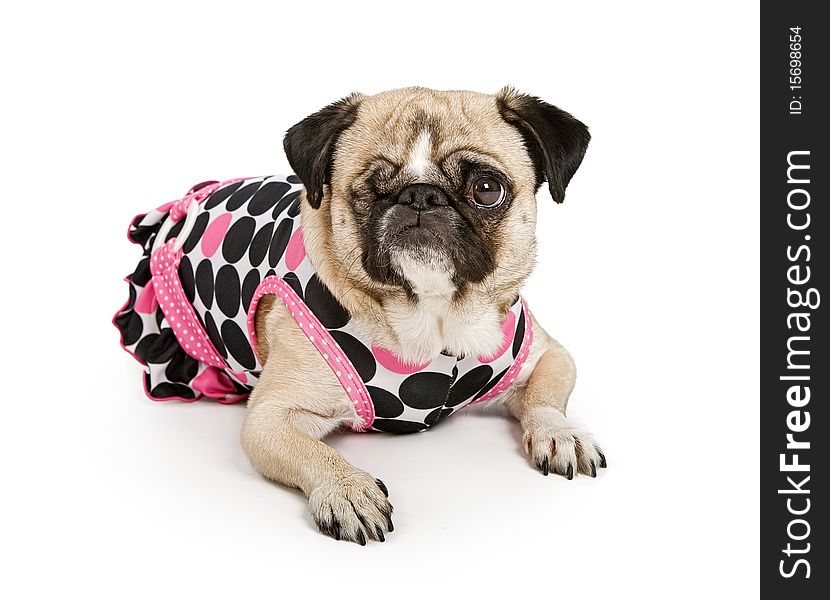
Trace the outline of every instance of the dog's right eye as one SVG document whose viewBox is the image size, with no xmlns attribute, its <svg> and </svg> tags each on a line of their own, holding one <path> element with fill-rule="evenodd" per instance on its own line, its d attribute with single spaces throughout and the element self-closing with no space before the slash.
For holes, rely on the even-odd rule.
<svg viewBox="0 0 830 600">
<path fill-rule="evenodd" d="M 477 205 L 490 208 L 499 205 L 504 199 L 506 195 L 505 189 L 499 181 L 491 177 L 478 177 L 471 183 L 468 194 L 468 197 Z"/>
</svg>

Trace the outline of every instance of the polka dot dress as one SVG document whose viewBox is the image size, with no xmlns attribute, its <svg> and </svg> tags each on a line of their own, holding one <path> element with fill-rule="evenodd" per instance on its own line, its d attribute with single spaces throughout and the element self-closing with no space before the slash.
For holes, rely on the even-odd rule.
<svg viewBox="0 0 830 600">
<path fill-rule="evenodd" d="M 420 366 L 405 363 L 354 328 L 350 315 L 318 277 L 305 251 L 299 213 L 302 186 L 296 176 L 276 176 L 198 183 L 185 196 L 132 220 L 127 237 L 145 249 L 135 272 L 127 278 L 130 298 L 113 319 L 121 333 L 122 346 L 144 365 L 144 388 L 153 400 L 177 399 L 189 402 L 206 396 L 229 404 L 246 398 L 257 382 L 262 366 L 256 352 L 254 317 L 259 299 L 272 293 L 284 303 L 307 338 L 331 368 L 362 419 L 362 429 L 404 433 L 425 430 L 468 404 L 493 398 L 515 379 L 532 342 L 531 322 L 523 299 L 517 299 L 502 323 L 503 343 L 493 355 L 460 357 L 443 353 Z"/>
</svg>

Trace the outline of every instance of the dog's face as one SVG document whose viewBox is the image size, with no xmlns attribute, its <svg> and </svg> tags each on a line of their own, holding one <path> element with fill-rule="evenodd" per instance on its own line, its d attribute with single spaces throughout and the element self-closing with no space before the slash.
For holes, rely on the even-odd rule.
<svg viewBox="0 0 830 600">
<path fill-rule="evenodd" d="M 496 299 L 503 290 L 510 296 L 531 271 L 535 253 L 536 190 L 547 180 L 554 200 L 561 203 L 568 182 L 580 163 L 590 138 L 586 127 L 570 115 L 538 99 L 506 89 L 494 96 L 469 92 L 441 92 L 420 88 L 405 88 L 372 96 L 352 95 L 321 110 L 290 129 L 284 142 L 288 160 L 306 187 L 307 206 L 303 206 L 307 242 L 324 246 L 339 279 L 381 301 L 386 294 L 405 293 L 411 297 L 433 294 L 459 299 L 476 289 L 487 289 Z M 312 233 L 306 222 L 309 210 L 314 213 Z"/>
</svg>

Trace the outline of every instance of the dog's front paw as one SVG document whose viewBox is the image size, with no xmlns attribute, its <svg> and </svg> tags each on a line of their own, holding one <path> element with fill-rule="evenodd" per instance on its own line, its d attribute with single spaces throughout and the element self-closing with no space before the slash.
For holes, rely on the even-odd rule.
<svg viewBox="0 0 830 600">
<path fill-rule="evenodd" d="M 551 471 L 566 476 L 570 481 L 577 472 L 596 477 L 598 468 L 605 468 L 607 464 L 606 458 L 600 447 L 588 432 L 578 427 L 571 425 L 563 414 L 554 408 L 544 407 L 535 410 L 524 424 L 523 444 L 528 454 L 545 476 Z"/>
<path fill-rule="evenodd" d="M 356 542 L 364 546 L 369 538 L 384 542 L 385 534 L 394 530 L 391 518 L 393 508 L 388 499 L 388 490 L 383 482 L 362 471 L 355 471 L 334 481 L 321 484 L 309 494 L 309 509 L 320 531 L 336 539 Z"/>
</svg>

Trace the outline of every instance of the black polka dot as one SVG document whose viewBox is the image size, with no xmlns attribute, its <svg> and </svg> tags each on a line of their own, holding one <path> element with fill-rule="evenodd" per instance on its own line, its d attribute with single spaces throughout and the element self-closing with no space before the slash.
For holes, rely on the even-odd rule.
<svg viewBox="0 0 830 600">
<path fill-rule="evenodd" d="M 170 361 L 165 370 L 165 375 L 168 380 L 181 383 L 188 383 L 198 375 L 198 361 L 187 355 L 185 351 L 179 348 Z"/>
<path fill-rule="evenodd" d="M 159 330 L 164 329 L 165 318 L 163 312 L 160 307 L 156 309 L 155 315 L 155 319 Z"/>
<path fill-rule="evenodd" d="M 153 235 L 158 231 L 158 224 L 147 226 L 139 225 L 146 215 L 138 215 L 133 220 L 130 226 L 128 234 L 129 239 L 144 246 L 146 245 Z"/>
<path fill-rule="evenodd" d="M 273 211 L 272 216 L 276 220 L 288 206 L 293 204 L 299 195 L 301 191 L 296 191 L 286 195 L 278 202 Z"/>
<path fill-rule="evenodd" d="M 512 354 L 514 358 L 517 356 L 521 348 L 525 330 L 525 312 L 522 307 L 517 325 L 514 339 L 512 349 Z"/>
<path fill-rule="evenodd" d="M 246 369 L 252 369 L 256 368 L 256 360 L 249 341 L 246 335 L 234 321 L 230 320 L 226 320 L 221 327 L 222 338 L 224 339 L 228 351 L 235 360 Z"/>
<path fill-rule="evenodd" d="M 305 301 L 309 307 L 325 327 L 330 328 L 340 328 L 348 323 L 350 316 L 346 309 L 336 300 L 329 290 L 319 279 L 316 274 L 311 277 L 306 286 L 305 293 Z"/>
<path fill-rule="evenodd" d="M 283 276 L 283 280 L 289 285 L 300 298 L 304 300 L 304 291 L 302 288 L 301 282 L 296 274 L 292 272 L 288 272 Z"/>
<path fill-rule="evenodd" d="M 213 306 L 214 280 L 214 274 L 212 264 L 210 259 L 203 259 L 199 264 L 196 270 L 195 277 L 196 288 L 200 299 L 206 308 L 209 309 Z"/>
<path fill-rule="evenodd" d="M 150 265 L 149 257 L 144 257 L 138 264 L 130 279 L 132 283 L 140 287 L 145 287 L 152 277 Z"/>
<path fill-rule="evenodd" d="M 452 409 L 441 408 L 437 408 L 431 412 L 426 416 L 424 420 L 425 424 L 429 426 L 433 426 L 447 417 L 453 413 Z"/>
<path fill-rule="evenodd" d="M 242 296 L 242 307 L 246 314 L 250 307 L 251 301 L 260 282 L 259 270 L 253 269 L 246 275 L 242 284 L 241 292 Z"/>
<path fill-rule="evenodd" d="M 242 258 L 251 244 L 256 226 L 256 220 L 248 216 L 244 216 L 236 221 L 229 229 L 223 241 L 222 250 L 224 258 L 231 264 L 235 263 Z"/>
<path fill-rule="evenodd" d="M 443 406 L 447 397 L 452 381 L 451 377 L 443 373 L 431 372 L 418 372 L 406 378 L 401 384 L 399 390 L 399 395 L 404 404 L 411 407 L 421 409 L 429 409 Z"/>
<path fill-rule="evenodd" d="M 286 181 L 290 183 L 296 184 L 301 183 L 301 182 L 298 176 L 294 174 L 291 174 L 286 177 Z"/>
<path fill-rule="evenodd" d="M 131 278 L 129 278 L 128 283 L 128 300 L 124 306 L 124 311 L 129 310 L 133 310 L 135 302 L 137 298 L 137 292 L 138 288 L 133 283 Z"/>
<path fill-rule="evenodd" d="M 249 251 L 249 258 L 252 266 L 257 267 L 261 264 L 267 254 L 273 233 L 274 223 L 270 221 L 255 234 L 251 243 Z"/>
<path fill-rule="evenodd" d="M 188 255 L 198 244 L 206 228 L 210 218 L 209 214 L 203 211 L 196 219 L 192 229 L 183 246 L 183 252 Z"/>
<path fill-rule="evenodd" d="M 274 234 L 271 243 L 269 251 L 269 264 L 272 268 L 276 267 L 282 257 L 289 242 L 292 231 L 293 222 L 288 219 L 281 221 Z"/>
<path fill-rule="evenodd" d="M 479 399 L 490 391 L 503 378 L 506 373 L 508 369 L 505 369 L 500 373 L 493 378 L 486 386 L 477 393 L 474 399 Z"/>
<path fill-rule="evenodd" d="M 487 365 L 480 365 L 467 373 L 452 385 L 447 399 L 446 406 L 452 407 L 474 397 L 490 380 L 493 374 L 493 369 Z"/>
<path fill-rule="evenodd" d="M 162 382 L 151 389 L 150 395 L 156 398 L 162 398 L 183 397 L 181 398 L 191 399 L 195 398 L 195 394 L 193 390 L 187 386 L 179 383 L 174 383 Z"/>
<path fill-rule="evenodd" d="M 301 203 L 299 195 L 294 201 L 288 210 L 287 214 L 292 217 L 295 217 L 300 214 L 300 205 Z"/>
<path fill-rule="evenodd" d="M 158 334 L 151 333 L 146 336 L 139 342 L 134 351 L 136 356 L 146 363 L 161 364 L 165 363 L 170 360 L 180 347 L 171 329 L 165 328 Z"/>
<path fill-rule="evenodd" d="M 234 395 L 242 397 L 247 397 L 253 389 L 253 386 L 244 385 L 234 380 L 231 380 L 235 387 Z"/>
<path fill-rule="evenodd" d="M 366 382 L 370 381 L 374 376 L 376 371 L 376 364 L 373 356 L 370 350 L 354 337 L 342 331 L 335 330 L 330 332 L 333 338 L 345 353 L 354 366 L 362 380 Z"/>
<path fill-rule="evenodd" d="M 228 355 L 219 330 L 210 312 L 206 312 L 204 323 L 207 334 L 216 350 L 226 359 Z"/>
<path fill-rule="evenodd" d="M 130 346 L 134 344 L 140 339 L 143 332 L 143 323 L 141 318 L 133 309 L 129 309 L 115 317 L 115 322 L 121 334 L 123 346 Z"/>
<path fill-rule="evenodd" d="M 169 241 L 174 238 L 178 236 L 182 229 L 184 225 L 184 219 L 180 219 L 169 231 L 165 239 L 165 242 Z"/>
<path fill-rule="evenodd" d="M 383 418 L 395 418 L 404 412 L 404 406 L 396 396 L 383 389 L 372 386 L 366 386 L 373 403 L 376 417 Z"/>
<path fill-rule="evenodd" d="M 212 193 L 210 197 L 204 203 L 204 209 L 208 210 L 216 207 L 223 202 L 241 186 L 243 182 L 237 182 L 218 189 Z"/>
<path fill-rule="evenodd" d="M 393 419 L 375 419 L 373 422 L 372 427 L 380 431 L 392 433 L 414 433 L 425 430 L 428 426 L 422 423 L 403 420 Z"/>
<path fill-rule="evenodd" d="M 236 268 L 231 265 L 224 265 L 219 270 L 216 277 L 215 288 L 215 293 L 217 305 L 226 316 L 233 318 L 237 313 L 239 309 L 241 291 L 241 287 Z"/>
<path fill-rule="evenodd" d="M 229 199 L 226 206 L 228 211 L 235 211 L 244 205 L 260 187 L 263 181 L 259 180 L 245 185 L 233 193 Z"/>
<path fill-rule="evenodd" d="M 284 195 L 292 187 L 288 184 L 283 182 L 269 182 L 263 186 L 255 193 L 247 207 L 249 214 L 256 216 L 263 214 L 272 208 Z"/>
<path fill-rule="evenodd" d="M 191 262 L 187 256 L 182 256 L 179 267 L 179 276 L 183 290 L 189 302 L 192 303 L 195 298 L 195 283 L 194 274 Z"/>
</svg>

